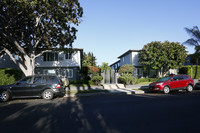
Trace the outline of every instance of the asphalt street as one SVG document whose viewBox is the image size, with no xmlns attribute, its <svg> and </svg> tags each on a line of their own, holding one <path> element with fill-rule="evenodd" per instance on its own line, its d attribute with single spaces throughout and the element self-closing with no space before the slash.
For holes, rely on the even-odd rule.
<svg viewBox="0 0 200 133">
<path fill-rule="evenodd" d="M 200 91 L 197 90 L 191 93 L 184 92 L 176 92 L 169 94 L 151 93 L 140 95 L 116 95 L 96 96 L 69 98 L 58 98 L 48 101 L 41 99 L 18 99 L 10 101 L 6 103 L 0 103 L 0 132 L 3 133 L 65 133 L 200 133 Z"/>
</svg>

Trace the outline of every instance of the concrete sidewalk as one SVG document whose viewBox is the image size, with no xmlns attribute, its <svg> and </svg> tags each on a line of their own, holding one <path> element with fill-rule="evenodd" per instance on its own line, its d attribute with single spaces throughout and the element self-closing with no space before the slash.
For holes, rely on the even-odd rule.
<svg viewBox="0 0 200 133">
<path fill-rule="evenodd" d="M 107 90 L 110 92 L 108 93 L 104 93 L 106 92 L 102 93 L 100 92 L 96 93 L 80 94 L 76 94 L 68 95 L 66 94 L 67 98 L 69 95 L 70 97 L 73 96 L 71 97 L 78 96 L 84 96 L 101 95 L 106 95 L 121 94 L 125 94 L 129 95 L 134 94 L 143 94 L 146 92 L 141 89 L 143 89 L 148 87 L 148 85 L 128 85 L 125 87 L 117 87 L 116 84 L 105 84 L 101 86 L 82 86 L 80 85 L 68 87 L 66 88 L 66 92 L 69 91 L 73 91 L 73 90 L 77 91 L 92 90 Z M 110 87 L 105 87 L 108 86 Z"/>
</svg>

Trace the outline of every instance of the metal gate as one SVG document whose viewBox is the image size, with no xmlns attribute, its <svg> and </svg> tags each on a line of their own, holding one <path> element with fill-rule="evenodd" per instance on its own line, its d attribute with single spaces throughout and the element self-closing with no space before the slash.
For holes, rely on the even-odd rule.
<svg viewBox="0 0 200 133">
<path fill-rule="evenodd" d="M 119 76 L 119 74 L 114 71 L 116 70 L 107 70 L 102 73 L 101 74 L 103 78 L 102 84 L 112 84 L 117 83 Z"/>
</svg>

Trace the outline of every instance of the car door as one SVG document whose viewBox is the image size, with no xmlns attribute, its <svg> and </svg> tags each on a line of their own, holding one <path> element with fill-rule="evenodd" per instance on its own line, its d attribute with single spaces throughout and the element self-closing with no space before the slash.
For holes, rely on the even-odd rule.
<svg viewBox="0 0 200 133">
<path fill-rule="evenodd" d="M 31 86 L 32 90 L 32 92 L 31 92 L 33 96 L 40 96 L 43 90 L 45 85 L 46 85 L 45 82 L 45 81 L 44 77 L 40 76 L 36 76 L 35 78 L 34 76 L 33 82 Z"/>
<path fill-rule="evenodd" d="M 178 80 L 179 76 L 177 75 L 175 76 L 171 79 L 169 85 L 170 83 L 170 88 L 172 89 L 176 89 L 178 86 Z"/>
<path fill-rule="evenodd" d="M 34 77 L 27 77 L 23 79 L 13 85 L 10 89 L 13 97 L 17 96 L 16 97 L 30 96 L 31 94 L 31 90 L 32 78 Z"/>
</svg>

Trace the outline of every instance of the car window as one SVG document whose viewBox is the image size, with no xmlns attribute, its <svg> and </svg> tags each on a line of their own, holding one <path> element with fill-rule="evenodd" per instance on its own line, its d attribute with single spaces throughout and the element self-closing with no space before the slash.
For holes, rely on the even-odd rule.
<svg viewBox="0 0 200 133">
<path fill-rule="evenodd" d="M 34 77 L 33 83 L 38 84 L 42 83 L 42 77 Z"/>
<path fill-rule="evenodd" d="M 169 80 L 171 77 L 162 77 L 164 78 L 160 78 L 158 81 L 158 82 L 165 81 Z"/>
<path fill-rule="evenodd" d="M 46 78 L 46 82 L 49 83 L 59 83 L 59 79 L 55 76 L 49 76 L 47 77 Z"/>
<path fill-rule="evenodd" d="M 27 77 L 18 82 L 18 84 L 30 84 L 32 80 L 32 77 Z"/>
<path fill-rule="evenodd" d="M 189 76 L 184 76 L 184 79 L 189 79 Z"/>
<path fill-rule="evenodd" d="M 175 79 L 173 80 L 176 81 L 180 79 L 180 77 L 179 76 L 175 76 L 171 79 Z"/>
</svg>

